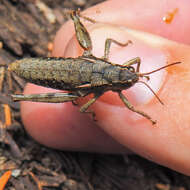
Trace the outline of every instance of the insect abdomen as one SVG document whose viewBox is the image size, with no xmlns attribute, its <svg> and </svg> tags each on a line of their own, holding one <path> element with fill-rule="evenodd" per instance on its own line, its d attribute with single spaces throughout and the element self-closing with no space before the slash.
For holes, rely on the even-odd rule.
<svg viewBox="0 0 190 190">
<path fill-rule="evenodd" d="M 88 62 L 84 62 L 84 60 L 80 59 L 66 58 L 68 59 L 62 58 L 42 58 L 36 59 L 27 58 L 13 62 L 9 67 L 9 70 L 14 72 L 19 76 L 25 79 L 26 81 L 34 83 L 40 85 L 53 88 L 66 90 L 70 90 L 78 86 L 90 81 L 91 75 L 92 65 Z"/>
</svg>

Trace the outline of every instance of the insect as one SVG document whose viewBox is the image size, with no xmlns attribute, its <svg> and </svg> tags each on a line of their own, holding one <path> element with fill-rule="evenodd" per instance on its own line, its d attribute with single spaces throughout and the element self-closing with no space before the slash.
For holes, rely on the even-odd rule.
<svg viewBox="0 0 190 190">
<path fill-rule="evenodd" d="M 149 79 L 148 75 L 170 66 L 181 63 L 179 62 L 173 63 L 147 73 L 139 73 L 140 69 L 141 61 L 139 57 L 133 59 L 126 62 L 122 65 L 112 63 L 108 60 L 111 43 L 114 43 L 120 46 L 126 46 L 131 42 L 130 40 L 125 43 L 121 43 L 111 38 L 106 39 L 105 44 L 104 57 L 102 58 L 95 57 L 92 53 L 92 44 L 90 36 L 87 30 L 81 22 L 80 20 L 81 14 L 77 11 L 70 11 L 71 19 L 73 20 L 77 39 L 84 52 L 82 56 L 75 58 L 25 58 L 14 62 L 9 65 L 8 70 L 14 72 L 19 76 L 32 83 L 39 85 L 68 91 L 68 93 L 51 93 L 43 94 L 21 95 L 12 95 L 13 101 L 25 101 L 48 102 L 58 103 L 77 100 L 80 97 L 84 97 L 92 93 L 94 96 L 86 103 L 80 107 L 80 112 L 90 113 L 95 116 L 94 112 L 87 111 L 90 106 L 105 92 L 110 90 L 116 92 L 127 108 L 132 111 L 137 113 L 151 121 L 153 125 L 157 121 L 152 120 L 150 116 L 142 111 L 137 110 L 128 100 L 123 94 L 122 91 L 128 89 L 138 82 L 142 82 L 138 80 L 143 77 Z M 147 84 L 143 82 L 155 95 L 160 102 L 162 103 L 160 99 Z M 93 22 L 93 20 L 86 18 L 88 20 Z M 132 67 L 135 63 L 137 67 Z"/>
</svg>

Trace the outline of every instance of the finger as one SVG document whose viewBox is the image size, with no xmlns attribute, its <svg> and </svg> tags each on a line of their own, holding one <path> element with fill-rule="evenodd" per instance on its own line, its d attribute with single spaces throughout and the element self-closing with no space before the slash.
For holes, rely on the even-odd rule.
<svg viewBox="0 0 190 190">
<path fill-rule="evenodd" d="M 157 93 L 160 99 L 164 102 L 164 107 L 152 96 L 147 96 L 146 91 L 141 91 L 139 87 L 132 91 L 132 88 L 128 90 L 126 95 L 135 106 L 136 109 L 143 111 L 151 116 L 151 118 L 157 121 L 156 127 L 153 127 L 150 121 L 130 111 L 116 100 L 107 95 L 103 102 L 98 101 L 93 108 L 97 114 L 98 121 L 103 129 L 120 143 L 141 155 L 149 159 L 171 168 L 189 175 L 190 173 L 190 163 L 189 159 L 190 153 L 189 149 L 190 145 L 189 139 L 190 135 L 189 131 L 190 125 L 189 115 L 190 111 L 189 104 L 190 104 L 189 91 L 190 72 L 189 71 L 190 51 L 189 47 L 147 34 L 136 31 L 126 30 L 130 33 L 132 41 L 134 41 L 133 45 L 136 52 L 142 59 L 142 69 L 148 65 L 150 70 L 153 69 L 153 66 L 162 62 L 166 64 L 167 61 L 170 63 L 178 60 L 182 62 L 180 65 L 174 66 L 169 68 L 164 71 L 160 71 L 162 75 L 154 78 L 155 74 L 152 74 L 150 79 L 152 82 L 151 86 Z M 123 48 L 123 52 L 121 51 L 113 55 L 120 58 L 128 53 L 129 57 L 133 51 L 128 47 L 128 51 Z M 116 102 L 120 106 L 113 106 L 113 103 L 107 104 L 109 101 Z M 138 40 L 144 43 L 144 47 L 138 44 Z M 159 86 L 159 89 L 156 90 L 155 86 Z M 137 40 L 133 39 L 134 36 Z M 165 61 L 161 59 L 167 59 Z"/>
<path fill-rule="evenodd" d="M 187 162 L 190 154 L 189 149 L 189 133 L 187 132 L 189 129 L 189 115 L 187 114 L 189 111 L 189 95 L 188 91 L 189 87 L 189 69 L 188 65 L 189 59 L 189 47 L 169 41 L 165 39 L 155 36 L 137 31 L 126 29 L 119 29 L 112 26 L 104 26 L 98 25 L 98 29 L 92 29 L 91 34 L 95 47 L 94 54 L 98 56 L 103 55 L 99 52 L 103 52 L 103 44 L 107 35 L 119 41 L 127 41 L 127 39 L 133 40 L 133 45 L 125 48 L 113 47 L 110 59 L 115 63 L 121 63 L 125 60 L 129 60 L 136 55 L 140 56 L 142 60 L 141 69 L 149 69 L 149 71 L 164 65 L 165 64 L 180 61 L 182 62 L 180 66 L 169 68 L 151 76 L 151 86 L 165 104 L 163 107 L 153 96 L 147 94 L 147 90 L 141 92 L 141 87 L 137 87 L 135 90 L 131 89 L 127 90 L 127 96 L 136 107 L 136 109 L 141 110 L 149 114 L 153 119 L 157 120 L 157 128 L 153 127 L 149 121 L 128 110 L 124 107 L 121 108 L 121 100 L 112 94 L 107 94 L 99 101 L 97 101 L 93 108 L 97 114 L 98 121 L 103 129 L 120 143 L 147 158 L 169 167 L 187 174 L 190 174 L 190 163 Z M 72 47 L 75 42 L 73 40 L 67 47 L 66 55 L 70 52 Z M 184 115 L 184 107 L 186 111 Z M 183 134 L 184 127 L 186 129 Z M 184 93 L 186 94 L 184 99 Z"/>
<path fill-rule="evenodd" d="M 189 1 L 185 0 L 180 1 L 174 0 L 162 1 L 153 1 L 149 0 L 137 1 L 139 0 L 134 1 L 126 0 L 125 2 L 122 0 L 114 1 L 116 0 L 111 0 L 100 4 L 87 10 L 83 14 L 98 21 L 99 22 L 108 23 L 119 26 L 125 26 L 134 29 L 152 33 L 169 39 L 187 44 L 190 44 L 189 33 L 190 32 L 189 11 L 190 6 Z M 64 56 L 65 48 L 71 38 L 74 34 L 73 23 L 69 22 L 62 26 L 62 27 L 57 34 L 55 41 L 56 45 L 53 52 L 54 56 Z M 163 18 L 176 9 L 178 10 L 174 16 L 170 24 L 163 21 Z"/>
<path fill-rule="evenodd" d="M 154 140 L 153 138 L 156 132 L 152 132 L 152 129 L 148 128 L 144 133 L 140 133 L 144 130 L 144 126 L 140 132 L 139 133 L 139 124 L 143 126 L 142 123 L 137 121 L 138 126 L 136 128 L 131 127 L 131 121 L 128 120 L 128 118 L 131 118 L 130 113 L 131 112 L 124 112 L 119 109 L 120 113 L 116 112 L 114 110 L 118 111 L 115 107 L 108 112 L 107 108 L 111 108 L 107 104 L 100 102 L 96 102 L 95 106 L 92 108 L 98 110 L 98 113 L 105 113 L 101 116 L 106 116 L 105 123 L 104 122 L 103 117 L 102 120 L 100 115 L 98 115 L 100 121 L 103 127 L 103 129 L 111 135 L 121 143 L 129 147 L 142 155 L 147 157 L 147 158 L 151 159 L 168 166 L 180 171 L 186 172 L 187 174 L 188 170 L 183 165 L 187 160 L 187 156 L 185 157 L 184 153 L 180 155 L 183 155 L 178 159 L 176 161 L 176 158 L 173 152 L 169 151 L 169 149 L 170 145 L 173 149 L 173 146 L 171 146 L 173 142 L 171 136 L 167 133 L 167 129 L 169 125 L 167 122 L 165 125 L 161 125 L 165 127 L 166 127 L 166 131 L 164 131 L 166 135 L 166 138 L 162 137 L 162 132 L 163 128 L 157 133 L 156 140 L 158 140 L 161 135 L 161 140 L 165 140 L 166 141 L 162 141 L 168 144 L 167 148 L 164 149 L 163 154 L 160 154 L 161 150 L 157 147 L 161 144 L 159 140 L 155 149 L 154 144 Z M 176 52 L 179 48 L 179 46 L 173 46 L 177 49 L 173 49 L 173 53 L 172 54 L 178 61 L 182 59 L 182 58 L 186 51 L 182 52 L 187 48 L 185 48 L 181 46 L 180 45 L 181 51 L 178 56 L 176 56 Z M 153 104 L 148 104 L 144 107 L 145 106 L 141 103 L 146 103 L 150 101 L 150 98 L 145 100 L 145 102 L 140 102 L 142 105 L 142 107 L 137 103 L 137 108 L 141 108 L 145 111 L 149 112 L 150 108 L 154 108 Z M 54 50 L 59 49 L 59 52 L 55 55 L 60 55 L 64 54 L 65 48 L 60 49 L 61 46 L 57 45 Z M 177 149 L 180 148 L 179 145 L 181 139 L 177 137 L 175 137 L 174 133 L 170 133 L 174 135 L 174 137 L 178 139 L 176 142 L 177 144 Z M 162 76 L 159 80 L 159 88 L 163 88 L 162 78 L 163 80 Z M 67 47 L 65 46 L 64 46 L 63 42 L 60 38 L 59 44 L 61 45 L 61 41 L 62 42 L 62 46 Z M 116 120 L 116 116 L 119 116 L 123 116 L 123 117 Z M 167 43 L 163 43 L 165 46 L 166 51 L 167 49 Z M 139 137 L 141 137 L 141 139 L 140 143 L 135 143 L 138 142 Z M 166 118 L 165 121 L 169 122 L 172 120 L 170 120 Z M 172 89 L 170 85 L 168 86 L 170 91 Z M 127 122 L 125 119 L 123 123 L 123 118 L 127 118 Z M 126 130 L 131 129 L 130 133 Z M 98 109 L 100 108 L 103 110 L 102 112 Z M 135 97 L 134 100 L 134 104 L 136 100 L 136 98 Z M 171 131 L 174 127 L 170 127 Z M 188 143 L 184 146 L 188 147 Z M 156 41 L 160 46 L 159 41 Z M 149 58 L 151 54 L 150 55 L 146 54 Z M 121 100 L 117 99 L 116 99 L 117 102 Z M 156 113 L 157 116 L 157 107 L 155 113 Z M 156 114 L 152 114 L 154 115 L 150 115 L 153 117 Z M 162 147 L 163 146 L 163 142 L 160 146 Z M 166 56 L 168 54 L 167 50 L 166 52 Z M 111 126 L 109 129 L 108 130 L 108 126 Z M 124 127 L 124 126 L 129 126 L 125 128 Z M 115 101 L 116 100 L 112 100 L 112 102 Z M 172 121 L 171 123 L 176 123 Z M 140 135 L 135 135 L 138 133 Z M 121 137 L 122 132 L 123 136 Z M 69 40 L 72 38 L 68 38 Z M 128 55 L 130 56 L 130 52 Z M 165 98 L 163 101 L 165 102 Z M 175 108 L 176 104 L 174 104 Z M 162 118 L 158 118 L 156 119 L 160 119 Z M 120 126 L 121 123 L 121 127 L 117 127 Z M 129 139 L 128 141 L 125 139 Z M 152 63 L 154 60 L 153 58 Z M 143 121 L 144 123 L 144 120 L 140 120 Z M 111 124 L 113 121 L 112 126 Z M 153 42 L 155 42 L 154 39 Z M 144 97 L 144 95 L 141 96 Z M 175 142 L 174 145 L 176 145 Z M 57 40 L 59 39 L 58 37 Z M 140 52 L 139 50 L 138 53 Z M 126 60 L 128 59 L 123 59 Z M 156 58 L 155 61 L 157 60 Z M 187 58 L 186 61 L 188 60 Z M 102 106 L 97 106 L 100 105 Z M 160 128 L 160 123 L 159 126 Z M 145 135 L 143 134 L 146 133 Z M 174 164 L 177 163 L 176 165 Z"/>
</svg>

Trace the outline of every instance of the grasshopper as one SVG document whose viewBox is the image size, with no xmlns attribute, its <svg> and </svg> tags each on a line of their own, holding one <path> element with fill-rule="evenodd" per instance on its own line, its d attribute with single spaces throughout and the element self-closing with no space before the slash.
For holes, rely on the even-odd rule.
<svg viewBox="0 0 190 190">
<path fill-rule="evenodd" d="M 87 30 L 82 23 L 80 19 L 81 15 L 78 11 L 71 11 L 70 16 L 74 23 L 75 31 L 78 42 L 83 49 L 84 50 L 83 55 L 76 58 L 25 58 L 14 62 L 9 65 L 8 70 L 16 73 L 20 77 L 35 84 L 47 87 L 68 91 L 68 93 L 50 93 L 44 94 L 22 95 L 12 95 L 13 101 L 27 101 L 44 102 L 57 103 L 71 101 L 73 102 L 79 98 L 84 97 L 92 93 L 94 96 L 86 103 L 80 107 L 80 112 L 87 113 L 91 113 L 95 117 L 94 112 L 86 111 L 101 95 L 110 90 L 117 93 L 127 108 L 132 111 L 137 113 L 151 121 L 153 125 L 157 121 L 152 120 L 150 116 L 142 111 L 137 110 L 128 100 L 123 94 L 122 91 L 131 87 L 138 82 L 140 78 L 145 77 L 149 79 L 148 75 L 170 66 L 180 63 L 180 62 L 173 63 L 147 73 L 139 73 L 141 61 L 139 57 L 137 57 L 124 63 L 123 65 L 115 64 L 109 61 L 109 55 L 111 43 L 114 43 L 120 46 L 126 46 L 132 42 L 130 40 L 125 43 L 122 43 L 110 38 L 106 39 L 105 43 L 104 56 L 101 58 L 95 57 L 92 53 L 92 44 L 90 36 Z M 162 103 L 160 99 L 147 84 L 143 82 L 154 94 L 161 103 Z M 83 17 L 89 21 L 93 22 L 93 20 Z M 135 63 L 137 67 L 132 67 Z"/>
</svg>

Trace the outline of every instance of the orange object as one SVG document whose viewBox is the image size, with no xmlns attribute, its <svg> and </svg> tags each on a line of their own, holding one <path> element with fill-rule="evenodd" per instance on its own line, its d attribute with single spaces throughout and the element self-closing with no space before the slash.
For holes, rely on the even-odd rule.
<svg viewBox="0 0 190 190">
<path fill-rule="evenodd" d="M 7 183 L 11 176 L 12 172 L 9 170 L 10 171 L 6 171 L 0 178 L 0 190 L 4 190 L 5 187 Z"/>
<path fill-rule="evenodd" d="M 175 15 L 177 14 L 178 10 L 178 8 L 174 9 L 173 11 L 167 12 L 165 16 L 162 18 L 163 20 L 166 24 L 170 24 L 173 20 Z"/>
<path fill-rule="evenodd" d="M 0 49 L 2 49 L 3 48 L 3 44 L 0 40 Z"/>
<path fill-rule="evenodd" d="M 12 124 L 11 117 L 11 112 L 10 108 L 7 104 L 3 104 L 5 116 L 5 124 L 6 126 L 10 126 Z"/>
<path fill-rule="evenodd" d="M 51 52 L 52 52 L 53 48 L 53 44 L 54 43 L 50 42 L 48 44 L 48 51 Z"/>
<path fill-rule="evenodd" d="M 38 187 L 38 190 L 42 190 L 42 185 L 39 179 L 31 172 L 29 172 L 30 175 L 36 183 Z M 1 189 L 0 188 L 0 190 L 1 190 Z"/>
</svg>

